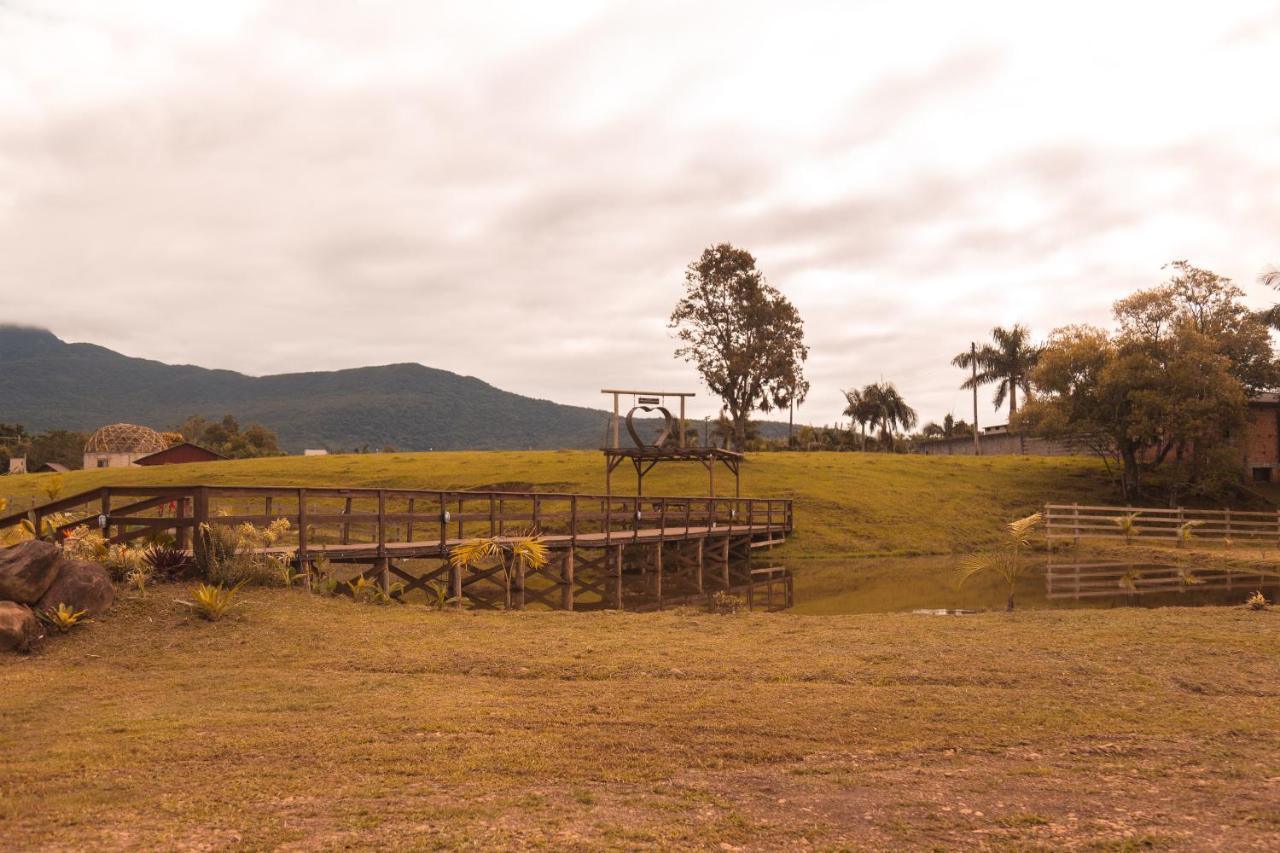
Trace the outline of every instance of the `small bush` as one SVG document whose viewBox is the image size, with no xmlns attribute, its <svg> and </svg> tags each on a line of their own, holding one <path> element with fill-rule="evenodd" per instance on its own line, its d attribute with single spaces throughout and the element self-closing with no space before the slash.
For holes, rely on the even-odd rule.
<svg viewBox="0 0 1280 853">
<path fill-rule="evenodd" d="M 85 620 L 87 610 L 73 611 L 71 607 L 65 603 L 60 603 L 56 609 L 48 609 L 38 613 L 40 619 L 52 628 L 60 633 L 66 633 Z"/>
<path fill-rule="evenodd" d="M 1270 603 L 1260 590 L 1254 592 L 1246 601 L 1246 607 L 1254 611 L 1269 609 Z"/>
<path fill-rule="evenodd" d="M 721 614 L 735 614 L 745 609 L 747 601 L 736 595 L 723 591 L 718 591 L 711 597 L 711 612 Z"/>
<path fill-rule="evenodd" d="M 143 558 L 155 577 L 164 580 L 186 579 L 192 577 L 197 570 L 195 562 L 181 549 L 172 544 L 153 544 L 144 550 Z"/>
<path fill-rule="evenodd" d="M 259 585 L 289 585 L 299 576 L 291 569 L 295 552 L 287 551 L 276 554 L 262 554 L 261 549 L 274 547 L 290 531 L 290 522 L 280 517 L 262 529 L 246 522 L 233 528 L 220 525 L 201 524 L 196 535 L 195 555 L 199 574 L 210 583 L 229 586 L 244 583 Z"/>
<path fill-rule="evenodd" d="M 209 621 L 219 621 L 234 607 L 239 604 L 234 599 L 236 594 L 245 582 L 240 583 L 230 588 L 219 585 L 213 585 L 202 583 L 193 590 L 193 601 L 178 601 L 197 615 Z"/>
</svg>

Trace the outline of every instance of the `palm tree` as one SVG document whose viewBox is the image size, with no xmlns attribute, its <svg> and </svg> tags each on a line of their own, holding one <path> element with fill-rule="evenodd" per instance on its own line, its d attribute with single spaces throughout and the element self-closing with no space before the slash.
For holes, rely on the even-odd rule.
<svg viewBox="0 0 1280 853">
<path fill-rule="evenodd" d="M 866 389 L 843 390 L 847 404 L 843 414 L 859 425 L 861 436 L 861 448 L 865 453 L 866 447 L 866 427 L 873 422 L 876 413 L 874 405 L 866 398 L 865 392 L 872 387 L 868 385 Z"/>
<path fill-rule="evenodd" d="M 1017 414 L 1018 388 L 1026 394 L 1030 394 L 1030 376 L 1039 359 L 1041 347 L 1031 344 L 1029 330 L 1021 324 L 1015 324 L 1010 330 L 997 326 L 992 331 L 992 343 L 986 344 L 976 350 L 963 351 L 952 360 L 953 365 L 967 369 L 977 368 L 976 374 L 962 383 L 961 388 L 969 389 L 995 383 L 997 388 L 994 398 L 994 407 L 1000 409 L 1008 397 L 1010 418 Z"/>
<path fill-rule="evenodd" d="M 913 429 L 917 422 L 917 413 L 905 401 L 892 383 L 884 382 L 866 386 L 861 393 L 864 401 L 872 415 L 870 422 L 873 426 L 878 425 L 885 442 L 885 450 L 892 452 L 895 432 Z"/>
<path fill-rule="evenodd" d="M 1266 325 L 1274 329 L 1280 330 L 1280 303 L 1255 314 L 1257 319 Z M 1280 267 L 1272 266 L 1258 275 L 1258 282 L 1265 286 L 1280 289 Z"/>
</svg>

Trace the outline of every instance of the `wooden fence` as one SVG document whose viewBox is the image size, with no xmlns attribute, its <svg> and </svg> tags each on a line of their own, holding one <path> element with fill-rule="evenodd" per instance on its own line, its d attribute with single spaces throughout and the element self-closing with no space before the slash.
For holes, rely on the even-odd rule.
<svg viewBox="0 0 1280 853">
<path fill-rule="evenodd" d="M 1044 511 L 1046 537 L 1050 539 L 1121 539 L 1129 541 L 1178 542 L 1184 530 L 1189 531 L 1191 541 L 1273 543 L 1280 547 L 1280 511 L 1207 510 L 1203 509 L 1101 506 L 1049 504 Z"/>
</svg>

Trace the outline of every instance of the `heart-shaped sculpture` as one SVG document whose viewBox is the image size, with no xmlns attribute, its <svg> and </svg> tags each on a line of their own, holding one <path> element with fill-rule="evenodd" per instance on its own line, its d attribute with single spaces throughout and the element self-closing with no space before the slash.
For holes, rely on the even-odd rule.
<svg viewBox="0 0 1280 853">
<path fill-rule="evenodd" d="M 667 446 L 671 443 L 674 423 L 673 417 L 667 409 L 661 406 L 642 406 L 634 406 L 627 414 L 625 419 L 627 431 L 636 446 L 642 449 L 659 449 Z M 636 429 L 633 420 L 634 414 L 638 411 L 646 413 L 658 411 L 664 418 L 664 424 L 654 441 L 650 443 L 644 442 Z"/>
</svg>

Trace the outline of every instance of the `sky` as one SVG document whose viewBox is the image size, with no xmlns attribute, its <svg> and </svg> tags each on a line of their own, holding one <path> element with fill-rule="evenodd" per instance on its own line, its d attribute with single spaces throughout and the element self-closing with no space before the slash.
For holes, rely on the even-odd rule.
<svg viewBox="0 0 1280 853">
<path fill-rule="evenodd" d="M 747 249 L 805 319 L 811 391 L 796 420 L 832 424 L 843 407 L 841 389 L 892 380 L 924 420 L 970 416 L 971 401 L 950 358 L 999 324 L 1026 323 L 1039 338 L 1067 322 L 1108 323 L 1114 299 L 1165 279 L 1165 263 L 1181 258 L 1233 278 L 1258 308 L 1279 297 L 1255 280 L 1280 254 L 1280 3 L 626 2 L 128 2 L 0 1 L 0 322 L 31 324 L 131 355 L 264 374 L 412 361 L 479 377 L 509 391 L 603 408 L 602 387 L 699 391 L 691 415 L 716 411 L 691 366 L 676 360 L 667 320 L 682 291 L 684 267 L 708 245 L 726 241 Z M 984 391 L 979 423 L 1003 422 Z"/>
</svg>

